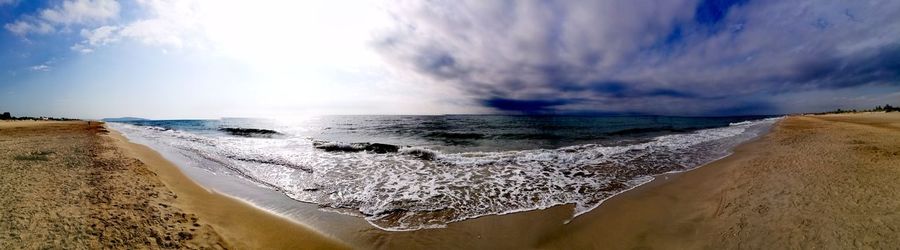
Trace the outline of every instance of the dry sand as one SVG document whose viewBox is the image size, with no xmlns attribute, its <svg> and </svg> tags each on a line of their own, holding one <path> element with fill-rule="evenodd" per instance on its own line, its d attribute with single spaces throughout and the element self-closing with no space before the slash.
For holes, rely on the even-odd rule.
<svg viewBox="0 0 900 250">
<path fill-rule="evenodd" d="M 199 186 L 182 174 L 178 169 L 155 152 L 143 146 L 130 143 L 116 133 L 111 134 L 98 123 L 76 122 L 0 122 L 0 224 L 0 249 L 35 248 L 177 248 L 210 249 L 234 248 L 241 249 L 322 249 L 343 248 L 343 246 L 300 225 L 232 198 L 211 192 Z"/>
<path fill-rule="evenodd" d="M 0 208 L 0 249 L 36 248 L 118 248 L 132 246 L 171 248 L 224 248 L 228 246 L 211 227 L 194 216 L 170 205 L 177 199 L 149 170 L 133 159 L 123 157 L 108 137 L 102 136 L 108 132 L 96 122 L 89 125 L 85 122 L 0 122 Z"/>
</svg>

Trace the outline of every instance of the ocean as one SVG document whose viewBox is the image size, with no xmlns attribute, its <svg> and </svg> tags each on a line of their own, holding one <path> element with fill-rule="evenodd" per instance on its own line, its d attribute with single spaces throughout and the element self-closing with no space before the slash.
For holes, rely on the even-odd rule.
<svg viewBox="0 0 900 250">
<path fill-rule="evenodd" d="M 361 217 L 378 228 L 398 231 L 440 227 L 465 219 L 539 209 L 565 204 L 575 204 L 574 217 L 591 210 L 610 197 L 650 181 L 655 175 L 689 170 L 728 155 L 735 146 L 765 133 L 779 118 L 775 117 L 713 117 L 709 118 L 646 116 L 519 116 L 497 115 L 445 115 L 441 116 L 327 116 L 287 120 L 275 119 L 166 120 L 111 122 L 110 126 L 131 140 L 178 158 L 181 167 L 205 172 L 214 178 L 241 180 L 283 194 L 297 201 L 315 204 L 324 210 Z"/>
</svg>

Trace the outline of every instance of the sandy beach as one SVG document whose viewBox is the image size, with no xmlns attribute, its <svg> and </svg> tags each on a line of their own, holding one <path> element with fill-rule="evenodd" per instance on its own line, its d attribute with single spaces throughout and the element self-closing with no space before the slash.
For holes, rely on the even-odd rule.
<svg viewBox="0 0 900 250">
<path fill-rule="evenodd" d="M 687 173 L 664 176 L 651 183 L 613 198 L 538 245 L 542 248 L 583 248 L 628 249 L 632 248 L 657 249 L 785 249 L 855 249 L 862 248 L 889 249 L 900 245 L 900 169 L 900 113 L 865 113 L 816 116 L 791 116 L 778 123 L 769 134 L 737 148 L 732 156 Z"/>
<path fill-rule="evenodd" d="M 569 221 L 573 208 L 569 205 L 499 216 L 488 216 L 451 224 L 445 228 L 400 232 L 383 231 L 365 223 L 361 218 L 349 217 L 333 224 L 342 230 L 327 227 L 312 229 L 197 185 L 154 150 L 133 143 L 96 125 L 81 123 L 0 123 L 0 139 L 3 193 L 0 226 L 0 248 L 63 246 L 114 247 L 131 246 L 156 246 L 195 248 L 284 249 L 308 248 L 445 249 L 623 249 L 854 248 L 890 248 L 899 244 L 900 226 L 900 146 L 900 113 L 866 113 L 856 114 L 787 117 L 774 126 L 768 134 L 737 147 L 732 155 L 692 171 L 659 176 L 652 182 L 609 199 L 596 209 Z M 303 205 L 308 210 L 316 210 L 315 206 Z"/>
<path fill-rule="evenodd" d="M 0 122 L 0 194 L 0 249 L 27 248 L 178 248 L 201 249 L 272 249 L 311 248 L 322 249 L 343 248 L 341 245 L 302 226 L 238 200 L 206 190 L 185 177 L 176 167 L 148 148 L 130 143 L 96 122 L 26 122 Z"/>
</svg>

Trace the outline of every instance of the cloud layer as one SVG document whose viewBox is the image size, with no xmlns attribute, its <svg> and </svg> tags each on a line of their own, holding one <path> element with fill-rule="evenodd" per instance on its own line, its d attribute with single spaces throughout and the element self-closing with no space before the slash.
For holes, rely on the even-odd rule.
<svg viewBox="0 0 900 250">
<path fill-rule="evenodd" d="M 847 1 L 705 0 L 650 0 L 644 1 L 590 0 L 553 1 L 539 0 L 505 1 L 445 0 L 423 1 L 265 1 L 261 2 L 190 0 L 61 0 L 35 4 L 14 0 L 0 0 L 0 6 L 17 13 L 2 23 L 10 38 L 19 38 L 5 51 L 17 57 L 7 67 L 35 74 L 64 72 L 68 62 L 105 54 L 92 51 L 132 48 L 126 54 L 169 54 L 174 62 L 198 60 L 231 61 L 239 72 L 249 72 L 244 84 L 260 90 L 265 101 L 296 110 L 347 107 L 341 113 L 553 113 L 723 115 L 821 111 L 836 108 L 863 108 L 900 100 L 900 29 L 900 1 L 884 0 Z M 182 79 L 201 83 L 219 81 L 184 69 Z"/>
<path fill-rule="evenodd" d="M 771 113 L 781 110 L 771 97 L 821 90 L 900 85 L 900 21 L 900 1 L 731 1 L 725 0 L 609 1 L 444 1 L 401 3 L 391 7 L 399 26 L 382 35 L 376 47 L 392 64 L 410 73 L 428 76 L 433 84 L 449 84 L 462 89 L 479 103 L 497 110 L 532 113 L 565 112 L 704 114 Z"/>
</svg>

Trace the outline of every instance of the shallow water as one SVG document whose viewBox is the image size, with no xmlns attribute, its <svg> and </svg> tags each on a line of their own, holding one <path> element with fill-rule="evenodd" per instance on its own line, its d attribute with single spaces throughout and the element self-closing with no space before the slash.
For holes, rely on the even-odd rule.
<svg viewBox="0 0 900 250">
<path fill-rule="evenodd" d="M 377 227 L 388 230 L 411 230 L 444 226 L 448 223 L 481 216 L 539 209 L 562 204 L 574 204 L 576 216 L 592 209 L 611 196 L 649 181 L 656 174 L 687 170 L 727 155 L 733 147 L 766 131 L 776 120 L 755 117 L 702 118 L 655 117 L 451 116 L 340 116 L 323 117 L 291 122 L 247 119 L 152 121 L 110 124 L 131 139 L 177 156 L 192 167 L 208 173 L 211 179 L 223 174 L 246 179 L 261 187 L 277 191 L 299 201 L 317 204 L 327 210 L 361 216 Z M 236 133 L 222 128 L 253 128 L 256 133 Z M 380 150 L 365 150 L 373 143 L 380 143 Z"/>
</svg>

